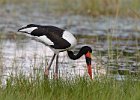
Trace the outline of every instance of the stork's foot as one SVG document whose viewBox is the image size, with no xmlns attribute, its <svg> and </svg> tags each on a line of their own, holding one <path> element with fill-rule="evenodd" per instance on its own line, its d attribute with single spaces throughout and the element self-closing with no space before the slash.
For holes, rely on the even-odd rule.
<svg viewBox="0 0 140 100">
<path fill-rule="evenodd" d="M 45 79 L 48 79 L 49 74 L 49 70 L 47 69 L 45 69 L 44 76 Z"/>
<path fill-rule="evenodd" d="M 58 74 L 56 73 L 54 73 L 53 77 L 55 80 L 58 79 Z"/>
</svg>

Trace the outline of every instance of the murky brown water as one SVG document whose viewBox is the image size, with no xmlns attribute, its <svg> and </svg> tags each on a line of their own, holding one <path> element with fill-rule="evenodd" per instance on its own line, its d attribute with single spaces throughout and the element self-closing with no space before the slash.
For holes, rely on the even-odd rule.
<svg viewBox="0 0 140 100">
<path fill-rule="evenodd" d="M 0 43 L 0 61 L 1 75 L 8 75 L 12 73 L 16 73 L 18 71 L 28 74 L 33 73 L 37 69 L 41 69 L 42 71 L 49 61 L 50 58 L 53 54 L 51 50 L 40 43 L 34 41 L 28 38 L 26 39 L 16 35 L 18 30 L 21 26 L 26 25 L 30 23 L 33 23 L 45 25 L 54 25 L 68 30 L 74 34 L 78 40 L 78 44 L 75 51 L 79 50 L 80 47 L 84 45 L 90 45 L 93 49 L 93 55 L 95 58 L 93 61 L 93 65 L 98 65 L 102 64 L 102 65 L 108 72 L 117 73 L 121 70 L 127 70 L 131 73 L 139 71 L 140 62 L 140 26 L 140 22 L 138 19 L 126 18 L 101 17 L 96 18 L 92 18 L 87 16 L 73 15 L 57 15 L 40 12 L 30 10 L 26 13 L 26 9 L 21 8 L 17 6 L 13 6 L 11 5 L 0 10 L 0 35 L 1 38 Z M 84 69 L 83 59 L 76 61 L 72 61 L 67 59 L 66 53 L 62 53 L 60 61 L 60 69 L 69 68 L 68 70 L 76 66 L 82 66 Z M 72 76 L 73 72 L 65 71 Z M 80 71 L 80 73 L 85 73 L 85 71 L 83 72 Z M 78 73 L 77 71 L 73 74 Z"/>
</svg>

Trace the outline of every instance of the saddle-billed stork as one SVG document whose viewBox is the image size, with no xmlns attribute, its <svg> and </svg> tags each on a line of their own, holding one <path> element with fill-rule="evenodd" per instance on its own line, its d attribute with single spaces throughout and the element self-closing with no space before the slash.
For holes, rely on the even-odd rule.
<svg viewBox="0 0 140 100">
<path fill-rule="evenodd" d="M 54 52 L 54 54 L 52 58 L 50 63 L 46 69 L 45 67 L 45 73 L 44 71 L 45 76 L 48 76 L 49 72 L 49 70 L 56 55 L 56 64 L 55 75 L 54 75 L 57 79 L 58 71 L 58 58 L 59 52 L 67 51 L 69 58 L 73 60 L 79 59 L 81 56 L 85 55 L 86 62 L 88 71 L 88 73 L 91 79 L 92 79 L 92 74 L 91 59 L 91 55 L 92 51 L 91 47 L 87 46 L 83 46 L 79 51 L 77 55 L 74 54 L 71 50 L 77 43 L 77 41 L 73 34 L 70 33 L 70 32 L 60 28 L 53 26 L 45 26 L 33 24 L 30 24 L 26 26 L 19 29 L 18 32 L 26 33 L 30 36 L 34 38 L 36 40 L 46 45 L 47 46 L 49 46 Z"/>
</svg>

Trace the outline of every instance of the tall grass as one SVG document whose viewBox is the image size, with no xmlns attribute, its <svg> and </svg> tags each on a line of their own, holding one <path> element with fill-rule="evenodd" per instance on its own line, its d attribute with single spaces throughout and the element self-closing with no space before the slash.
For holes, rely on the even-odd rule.
<svg viewBox="0 0 140 100">
<path fill-rule="evenodd" d="M 37 100 L 139 100 L 140 98 L 140 94 L 139 96 L 140 90 L 140 81 L 135 81 L 131 78 L 129 78 L 123 81 L 117 81 L 113 79 L 108 79 L 106 78 L 102 79 L 98 79 L 90 80 L 82 78 L 78 78 L 74 80 L 70 81 L 58 80 L 42 80 L 38 78 L 34 80 L 28 78 L 21 76 L 23 77 L 11 77 L 11 78 L 7 80 L 7 83 L 5 87 L 1 87 L 0 90 L 0 94 L 1 100 L 32 100 L 30 99 Z"/>
</svg>

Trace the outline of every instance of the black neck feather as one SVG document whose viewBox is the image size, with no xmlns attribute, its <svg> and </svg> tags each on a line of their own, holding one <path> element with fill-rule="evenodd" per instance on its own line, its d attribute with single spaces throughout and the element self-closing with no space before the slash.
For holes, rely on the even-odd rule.
<svg viewBox="0 0 140 100">
<path fill-rule="evenodd" d="M 70 59 L 74 60 L 78 59 L 83 55 L 87 53 L 88 51 L 91 52 L 92 52 L 92 50 L 89 46 L 85 46 L 81 48 L 77 55 L 73 55 L 75 54 L 71 51 L 67 51 L 68 55 L 70 58 Z"/>
<path fill-rule="evenodd" d="M 83 54 L 79 52 L 77 55 L 73 55 L 75 54 L 71 51 L 67 51 L 68 53 L 68 57 L 69 55 L 70 59 L 75 60 L 80 58 Z"/>
</svg>

